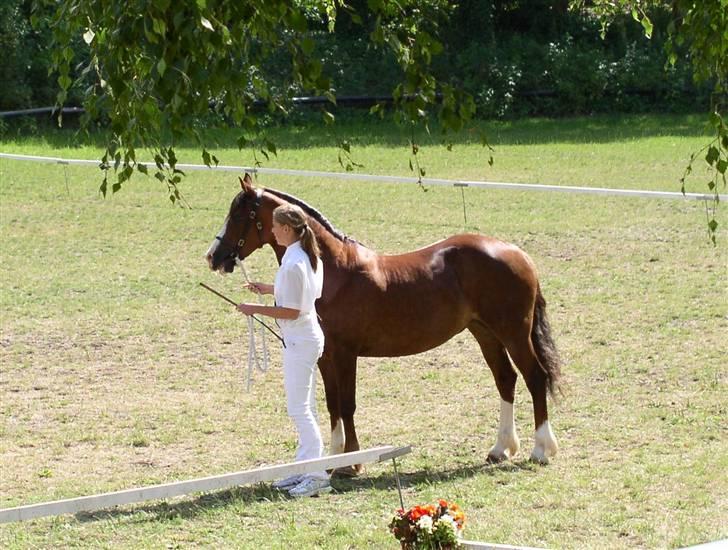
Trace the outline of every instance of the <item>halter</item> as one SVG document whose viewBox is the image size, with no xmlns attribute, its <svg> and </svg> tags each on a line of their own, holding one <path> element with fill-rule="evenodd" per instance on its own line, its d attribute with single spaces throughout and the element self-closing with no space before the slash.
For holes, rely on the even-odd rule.
<svg viewBox="0 0 728 550">
<path fill-rule="evenodd" d="M 262 242 L 262 233 L 263 225 L 261 221 L 257 219 L 257 213 L 262 201 L 262 189 L 256 189 L 255 198 L 250 212 L 248 216 L 245 220 L 242 235 L 237 244 L 237 248 L 231 251 L 224 259 L 231 259 L 240 258 L 239 253 L 245 244 L 247 235 L 250 229 L 252 223 L 254 223 L 257 229 L 260 242 Z M 227 246 L 222 236 L 216 234 L 215 239 L 218 240 L 222 244 Z"/>
</svg>

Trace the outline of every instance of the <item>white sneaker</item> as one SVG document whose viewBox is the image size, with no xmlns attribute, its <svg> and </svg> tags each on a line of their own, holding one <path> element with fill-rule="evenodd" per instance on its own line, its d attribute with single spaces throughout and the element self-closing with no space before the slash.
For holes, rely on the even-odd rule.
<svg viewBox="0 0 728 550">
<path fill-rule="evenodd" d="M 300 474 L 296 474 L 283 479 L 278 480 L 273 482 L 271 486 L 276 489 L 289 489 L 294 487 L 303 482 L 304 476 Z"/>
<path fill-rule="evenodd" d="M 291 497 L 298 498 L 313 496 L 330 492 L 332 488 L 330 484 L 329 479 L 316 477 L 305 477 L 300 483 L 288 491 Z"/>
</svg>

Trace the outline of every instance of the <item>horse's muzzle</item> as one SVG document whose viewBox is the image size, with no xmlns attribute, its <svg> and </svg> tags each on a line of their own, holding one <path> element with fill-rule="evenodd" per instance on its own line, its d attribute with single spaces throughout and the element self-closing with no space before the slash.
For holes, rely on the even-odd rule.
<svg viewBox="0 0 728 550">
<path fill-rule="evenodd" d="M 234 270 L 236 262 L 234 257 L 229 256 L 224 256 L 216 251 L 208 251 L 205 257 L 209 267 L 213 271 L 217 271 L 223 273 L 232 273 Z"/>
</svg>

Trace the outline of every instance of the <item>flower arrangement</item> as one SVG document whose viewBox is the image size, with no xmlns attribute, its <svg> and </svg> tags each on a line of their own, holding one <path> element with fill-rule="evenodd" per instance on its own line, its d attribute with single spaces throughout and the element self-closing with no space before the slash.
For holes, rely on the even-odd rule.
<svg viewBox="0 0 728 550">
<path fill-rule="evenodd" d="M 389 525 L 390 530 L 400 543 L 403 550 L 451 550 L 460 547 L 460 539 L 465 520 L 465 515 L 457 504 L 440 499 L 436 505 L 415 506 L 406 511 L 402 509 L 398 510 Z"/>
</svg>

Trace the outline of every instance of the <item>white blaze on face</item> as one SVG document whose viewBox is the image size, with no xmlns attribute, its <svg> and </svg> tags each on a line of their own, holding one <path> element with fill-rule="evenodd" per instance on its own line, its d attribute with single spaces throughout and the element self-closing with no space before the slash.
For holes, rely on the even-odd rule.
<svg viewBox="0 0 728 550">
<path fill-rule="evenodd" d="M 340 454 L 344 452 L 345 442 L 345 438 L 343 428 L 343 423 L 340 417 L 331 433 L 331 455 Z"/>
<path fill-rule="evenodd" d="M 218 233 L 217 238 L 213 240 L 205 255 L 211 268 L 212 266 L 212 257 L 215 252 L 221 241 L 218 239 L 222 239 L 225 234 L 227 230 L 227 226 L 229 221 L 229 217 L 226 217 L 222 227 Z"/>
</svg>

